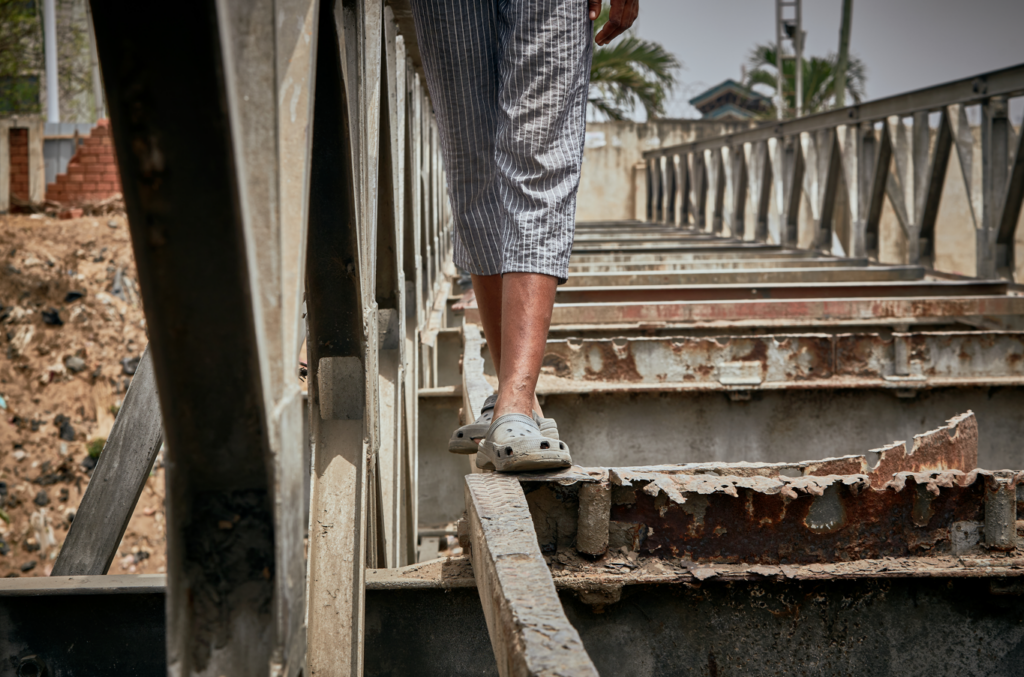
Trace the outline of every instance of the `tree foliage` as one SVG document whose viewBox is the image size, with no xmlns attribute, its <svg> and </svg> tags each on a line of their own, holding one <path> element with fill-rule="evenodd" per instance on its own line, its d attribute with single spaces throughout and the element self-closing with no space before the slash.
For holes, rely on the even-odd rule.
<svg viewBox="0 0 1024 677">
<path fill-rule="evenodd" d="M 638 105 L 643 107 L 649 120 L 664 115 L 665 100 L 677 83 L 674 71 L 682 66 L 677 58 L 660 44 L 638 38 L 630 31 L 610 45 L 595 48 L 592 60 L 589 103 L 594 110 L 613 120 L 623 120 L 635 111 Z M 608 9 L 606 6 L 592 27 L 595 34 L 608 19 Z"/>
<path fill-rule="evenodd" d="M 39 80 L 38 73 L 43 67 L 41 24 L 38 18 L 35 3 L 22 0 L 0 0 L 0 111 L 33 113 L 39 111 Z"/>
<path fill-rule="evenodd" d="M 39 3 L 32 0 L 0 0 L 0 111 L 11 113 L 37 113 L 41 111 L 41 84 L 45 77 L 43 23 Z M 56 24 L 57 38 L 58 83 L 62 120 L 89 119 L 87 103 L 90 99 L 91 79 L 87 20 L 83 0 L 56 0 L 57 20 Z"/>
<path fill-rule="evenodd" d="M 838 55 L 833 53 L 824 58 L 811 56 L 803 59 L 803 84 L 802 109 L 804 114 L 811 114 L 830 109 L 835 106 L 835 78 Z M 777 94 L 778 76 L 776 46 L 768 44 L 759 44 L 752 49 L 748 59 L 749 70 L 745 84 L 749 87 L 761 85 L 770 90 L 773 97 Z M 866 97 L 866 69 L 860 58 L 850 55 L 848 59 L 846 93 L 854 103 L 859 103 Z M 783 61 L 783 76 L 787 83 L 785 105 L 787 110 L 795 110 L 795 60 L 787 59 Z M 765 113 L 765 117 L 776 117 L 775 102 L 773 98 L 773 106 Z"/>
</svg>

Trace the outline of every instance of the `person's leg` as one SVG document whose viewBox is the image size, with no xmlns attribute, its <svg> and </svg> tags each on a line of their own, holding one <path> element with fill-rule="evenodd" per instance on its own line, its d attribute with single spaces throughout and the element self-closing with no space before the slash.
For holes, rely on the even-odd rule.
<svg viewBox="0 0 1024 677">
<path fill-rule="evenodd" d="M 507 378 L 501 373 L 502 355 L 502 318 L 505 304 L 512 300 L 514 305 L 521 305 L 521 301 L 535 298 L 535 294 L 524 286 L 520 281 L 506 280 L 500 275 L 471 275 L 475 295 L 485 336 L 492 362 L 499 377 L 499 383 L 505 382 Z M 542 418 L 543 412 L 535 394 L 531 405 L 533 410 Z M 543 329 L 545 340 L 550 319 L 550 313 Z M 510 286 L 508 299 L 503 298 L 503 289 Z M 517 316 L 525 314 L 517 310 L 512 310 L 511 314 Z M 514 365 L 521 365 L 520 359 L 513 359 Z M 503 398 L 507 402 L 511 402 L 515 398 Z M 543 358 L 542 350 L 538 360 Z M 528 408 L 519 413 L 527 413 Z M 533 380 L 535 390 L 536 376 Z M 537 325 L 529 318 L 532 325 Z"/>
<path fill-rule="evenodd" d="M 500 366 L 496 363 L 499 375 L 499 389 L 494 418 L 513 413 L 528 414 L 533 410 L 542 416 L 535 392 L 545 348 L 558 279 L 548 275 L 529 273 L 507 273 L 502 280 L 502 299 L 500 325 L 501 345 L 503 349 Z"/>
</svg>

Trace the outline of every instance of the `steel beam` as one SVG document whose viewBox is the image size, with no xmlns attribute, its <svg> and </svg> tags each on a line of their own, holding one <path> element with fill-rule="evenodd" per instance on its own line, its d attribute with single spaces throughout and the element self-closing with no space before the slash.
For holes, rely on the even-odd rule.
<svg viewBox="0 0 1024 677">
<path fill-rule="evenodd" d="M 552 675 L 598 675 L 576 631 L 566 618 L 546 564 L 541 554 L 524 494 L 517 478 L 491 473 L 480 473 L 466 476 L 466 501 L 472 545 L 473 568 L 499 673 L 503 677 L 518 677 Z"/>
<path fill-rule="evenodd" d="M 101 575 L 106 573 L 117 551 L 163 441 L 162 420 L 151 358 L 147 348 L 142 357 L 75 516 L 53 568 L 52 576 Z"/>
<path fill-rule="evenodd" d="M 969 320 L 1006 322 L 1008 328 L 1014 328 L 1014 319 L 1024 315 L 1024 297 L 1010 296 L 964 296 L 960 297 L 911 297 L 882 299 L 858 298 L 840 298 L 797 300 L 766 299 L 755 301 L 686 301 L 647 303 L 602 303 L 556 304 L 552 317 L 552 325 L 638 324 L 650 327 L 715 325 L 725 323 L 735 326 L 758 326 L 762 327 L 844 325 L 885 322 L 902 324 L 945 323 Z M 476 321 L 477 310 L 471 308 L 466 311 L 467 321 Z"/>
<path fill-rule="evenodd" d="M 561 286 L 556 293 L 556 304 L 630 303 L 635 302 L 658 303 L 678 301 L 737 301 L 749 299 L 779 300 L 837 298 L 855 299 L 922 298 L 940 297 L 949 298 L 1005 295 L 1008 288 L 1006 282 L 972 281 L 960 281 L 834 282 L 807 285 L 787 282 L 758 284 L 704 284 L 644 286 L 638 285 L 616 286 Z"/>
<path fill-rule="evenodd" d="M 167 668 L 177 675 L 206 674 L 239 675 L 265 672 L 286 653 L 288 638 L 274 618 L 302 601 L 281 597 L 286 575 L 275 555 L 274 451 L 270 430 L 272 422 L 262 378 L 266 353 L 262 353 L 259 290 L 251 285 L 255 253 L 250 246 L 251 204 L 246 196 L 245 149 L 237 145 L 237 119 L 230 106 L 236 94 L 230 57 L 235 46 L 221 31 L 223 18 L 214 2 L 195 2 L 171 9 L 157 4 L 127 8 L 115 4 L 94 3 L 92 12 L 143 300 L 167 443 L 168 557 Z M 262 27 L 274 26 L 271 13 Z"/>
<path fill-rule="evenodd" d="M 906 281 L 923 279 L 926 270 L 917 266 L 872 267 L 850 267 L 758 268 L 715 270 L 694 270 L 666 272 L 636 272 L 612 274 L 588 273 L 582 272 L 572 275 L 562 289 L 599 287 L 652 286 L 767 284 L 787 283 L 792 284 L 852 282 Z"/>
</svg>

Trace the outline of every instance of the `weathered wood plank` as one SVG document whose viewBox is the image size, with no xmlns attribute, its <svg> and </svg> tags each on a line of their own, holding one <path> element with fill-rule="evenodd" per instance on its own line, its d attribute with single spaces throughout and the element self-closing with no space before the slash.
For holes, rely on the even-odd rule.
<svg viewBox="0 0 1024 677">
<path fill-rule="evenodd" d="M 101 575 L 107 573 L 163 441 L 162 417 L 150 353 L 146 348 L 86 491 L 53 569 L 52 576 Z"/>
</svg>

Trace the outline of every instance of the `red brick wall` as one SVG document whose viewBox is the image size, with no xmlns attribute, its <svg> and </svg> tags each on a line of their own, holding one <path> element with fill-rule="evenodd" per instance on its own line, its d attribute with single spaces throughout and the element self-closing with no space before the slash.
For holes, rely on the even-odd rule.
<svg viewBox="0 0 1024 677">
<path fill-rule="evenodd" d="M 47 186 L 46 199 L 62 203 L 76 203 L 106 199 L 121 191 L 121 187 L 114 150 L 107 120 L 100 120 L 69 162 L 66 173 L 58 175 L 56 182 Z"/>
<path fill-rule="evenodd" d="M 9 133 L 10 168 L 10 194 L 12 201 L 16 198 L 24 202 L 28 202 L 29 194 L 28 147 L 28 128 L 10 128 Z"/>
</svg>

